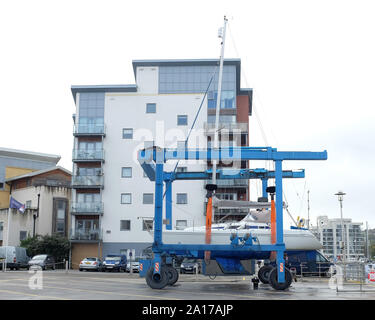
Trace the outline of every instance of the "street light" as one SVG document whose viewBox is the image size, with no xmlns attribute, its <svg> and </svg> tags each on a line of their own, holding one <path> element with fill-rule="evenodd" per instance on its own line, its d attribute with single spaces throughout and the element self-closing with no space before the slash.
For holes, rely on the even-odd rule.
<svg viewBox="0 0 375 320">
<path fill-rule="evenodd" d="M 340 207 L 341 221 L 342 239 L 343 247 L 342 245 L 343 255 L 343 259 L 345 263 L 346 258 L 345 260 L 346 255 L 345 250 L 344 233 L 344 229 L 343 218 L 342 208 L 343 196 L 347 194 L 339 190 L 339 192 L 334 195 L 337 195 L 338 197 L 338 199 L 340 203 Z"/>
</svg>

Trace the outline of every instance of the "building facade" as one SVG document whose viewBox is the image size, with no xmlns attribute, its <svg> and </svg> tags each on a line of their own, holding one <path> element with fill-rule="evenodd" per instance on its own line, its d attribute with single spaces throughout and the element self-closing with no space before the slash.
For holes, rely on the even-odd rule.
<svg viewBox="0 0 375 320">
<path fill-rule="evenodd" d="M 342 260 L 344 252 L 346 260 L 354 260 L 365 257 L 366 247 L 366 235 L 362 228 L 363 223 L 352 222 L 352 219 L 334 219 L 330 219 L 326 216 L 319 216 L 317 219 L 317 226 L 312 229 L 313 232 L 323 245 L 323 253 L 328 257 L 332 259 L 338 259 Z M 344 227 L 344 237 L 342 231 L 342 223 Z"/>
<path fill-rule="evenodd" d="M 76 106 L 74 117 L 74 136 L 72 194 L 72 225 L 74 238 L 72 244 L 73 263 L 86 256 L 88 252 L 97 252 L 99 256 L 114 253 L 138 255 L 154 241 L 148 230 L 153 227 L 154 207 L 154 184 L 145 175 L 136 158 L 137 150 L 151 146 L 184 148 L 186 139 L 194 122 L 194 127 L 189 136 L 188 147 L 207 148 L 213 140 L 218 77 L 218 60 L 135 60 L 133 64 L 136 85 L 92 86 L 71 86 Z M 252 90 L 240 88 L 240 59 L 229 59 L 224 61 L 220 117 L 220 137 L 222 145 L 248 146 L 248 118 L 251 113 Z M 174 185 L 172 201 L 173 215 L 172 228 L 182 228 L 205 224 L 205 181 L 176 181 Z M 228 181 L 218 182 L 217 196 L 223 199 L 249 200 L 248 181 Z M 203 171 L 211 168 L 211 162 L 185 162 L 179 161 L 177 171 Z M 241 218 L 247 213 L 240 211 L 216 211 L 216 221 Z M 248 167 L 248 162 L 228 163 L 219 163 L 219 167 L 234 169 Z M 167 163 L 166 170 L 173 171 L 177 163 Z M 78 239 L 78 234 L 84 234 L 86 239 Z M 199 107 L 201 111 L 196 118 Z"/>
<path fill-rule="evenodd" d="M 71 191 L 70 187 L 71 179 L 71 172 L 59 166 L 55 166 L 47 169 L 39 170 L 22 175 L 6 179 L 5 182 L 9 187 L 11 191 L 11 196 L 19 202 L 25 205 L 26 209 L 23 213 L 16 209 L 10 208 L 6 208 L 0 209 L 0 224 L 2 227 L 2 245 L 19 246 L 21 241 L 29 237 L 36 235 L 47 235 L 58 234 L 68 238 L 70 230 L 70 217 L 69 210 Z"/>
</svg>

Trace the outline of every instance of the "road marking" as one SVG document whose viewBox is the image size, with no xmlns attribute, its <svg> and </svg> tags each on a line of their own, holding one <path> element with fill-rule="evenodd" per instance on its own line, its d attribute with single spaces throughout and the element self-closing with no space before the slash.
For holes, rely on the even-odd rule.
<svg viewBox="0 0 375 320">
<path fill-rule="evenodd" d="M 183 299 L 164 297 L 157 296 L 143 295 L 131 293 L 128 294 L 119 292 L 101 291 L 92 289 L 88 290 L 84 289 L 74 288 L 59 287 L 51 286 L 43 284 L 43 288 L 59 289 L 64 290 L 80 291 L 84 292 L 97 293 L 104 294 L 117 295 L 135 297 L 150 298 L 160 300 L 160 299 L 169 300 L 181 300 Z M 18 284 L 12 283 L 9 285 L 22 286 L 26 286 L 26 284 Z M 157 290 L 160 291 L 162 290 Z"/>
<path fill-rule="evenodd" d="M 63 300 L 71 300 L 71 299 L 56 297 L 52 296 L 48 296 L 32 294 L 28 293 L 15 291 L 9 290 L 0 289 L 0 292 L 3 292 L 8 293 L 21 295 L 25 296 L 31 296 L 41 298 L 45 298 Z"/>
</svg>

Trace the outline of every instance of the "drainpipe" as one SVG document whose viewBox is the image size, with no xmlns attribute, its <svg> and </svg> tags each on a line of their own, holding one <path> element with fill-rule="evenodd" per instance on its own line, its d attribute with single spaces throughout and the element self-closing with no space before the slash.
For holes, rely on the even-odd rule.
<svg viewBox="0 0 375 320">
<path fill-rule="evenodd" d="M 35 237 L 35 232 L 36 222 L 36 218 L 40 217 L 39 216 L 39 210 L 40 198 L 40 194 L 38 193 L 37 211 L 37 213 L 33 215 L 33 220 L 34 218 L 33 225 L 33 237 Z"/>
</svg>

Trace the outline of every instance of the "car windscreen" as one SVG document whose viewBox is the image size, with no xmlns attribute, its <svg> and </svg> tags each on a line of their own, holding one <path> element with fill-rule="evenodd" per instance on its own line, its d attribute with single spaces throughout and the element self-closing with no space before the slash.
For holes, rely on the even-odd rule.
<svg viewBox="0 0 375 320">
<path fill-rule="evenodd" d="M 186 259 L 182 262 L 185 263 L 194 263 L 197 262 L 193 259 Z"/>
<path fill-rule="evenodd" d="M 96 261 L 96 258 L 85 258 L 84 261 Z"/>
<path fill-rule="evenodd" d="M 34 260 L 42 260 L 46 259 L 47 255 L 38 255 L 36 256 L 35 256 L 31 259 Z"/>
<path fill-rule="evenodd" d="M 104 260 L 109 261 L 113 261 L 111 260 L 116 261 L 120 261 L 121 259 L 121 257 L 106 257 L 106 259 Z"/>
</svg>

